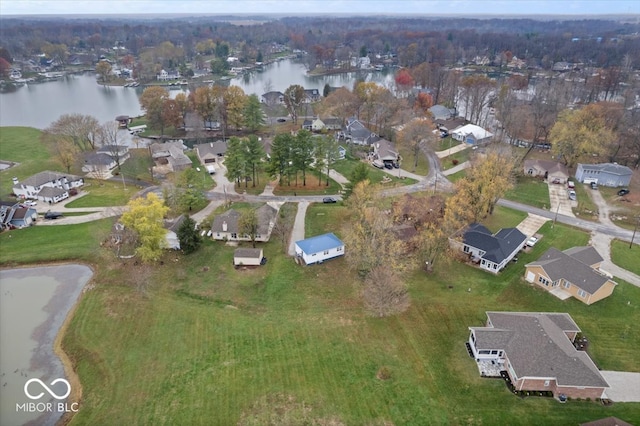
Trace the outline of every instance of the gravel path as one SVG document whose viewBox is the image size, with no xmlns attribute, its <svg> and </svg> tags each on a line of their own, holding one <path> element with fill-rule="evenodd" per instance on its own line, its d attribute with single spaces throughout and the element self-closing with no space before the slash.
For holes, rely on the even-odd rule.
<svg viewBox="0 0 640 426">
<path fill-rule="evenodd" d="M 298 202 L 298 208 L 295 219 L 290 238 L 288 254 L 295 257 L 295 242 L 301 240 L 305 238 L 305 219 L 307 207 L 309 206 L 309 202 L 305 201 Z"/>
</svg>

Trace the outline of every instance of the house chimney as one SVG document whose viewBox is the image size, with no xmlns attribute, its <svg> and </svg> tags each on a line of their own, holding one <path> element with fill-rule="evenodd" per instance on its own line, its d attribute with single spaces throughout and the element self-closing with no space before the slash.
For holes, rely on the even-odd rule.
<svg viewBox="0 0 640 426">
<path fill-rule="evenodd" d="M 223 221 L 222 227 L 222 231 L 225 232 L 227 232 L 228 227 L 226 221 Z"/>
</svg>

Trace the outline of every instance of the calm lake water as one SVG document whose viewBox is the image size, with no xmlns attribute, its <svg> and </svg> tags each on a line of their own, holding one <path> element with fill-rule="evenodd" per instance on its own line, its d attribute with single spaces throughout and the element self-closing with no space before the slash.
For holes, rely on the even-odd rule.
<svg viewBox="0 0 640 426">
<path fill-rule="evenodd" d="M 64 383 L 51 384 L 54 380 L 65 377 L 63 366 L 60 360 L 53 351 L 53 343 L 62 324 L 92 275 L 92 269 L 83 265 L 61 265 L 57 266 L 29 268 L 0 271 L 0 425 L 9 426 L 29 424 L 36 425 L 54 425 L 61 416 L 59 403 L 67 403 L 66 399 L 56 400 L 39 382 L 29 383 L 28 392 L 33 397 L 43 392 L 42 398 L 30 399 L 25 392 L 25 385 L 29 379 L 39 379 L 58 396 L 63 396 L 67 389 Z M 17 406 L 26 403 L 41 404 L 31 412 Z M 47 409 L 46 404 L 51 404 L 51 410 Z"/>
<path fill-rule="evenodd" d="M 101 123 L 113 120 L 118 115 L 137 116 L 143 114 L 138 99 L 144 88 L 107 87 L 97 84 L 95 74 L 88 73 L 77 75 L 69 75 L 57 80 L 44 83 L 30 84 L 18 88 L 14 93 L 0 93 L 0 126 L 26 126 L 44 129 L 63 114 L 78 113 L 94 116 Z M 350 90 L 356 80 L 374 81 L 386 87 L 391 87 L 393 83 L 393 76 L 391 72 L 379 71 L 369 71 L 323 76 L 308 76 L 303 65 L 292 60 L 283 60 L 268 65 L 261 71 L 254 71 L 231 79 L 230 84 L 239 86 L 248 94 L 255 94 L 259 96 L 269 90 L 283 91 L 292 84 L 299 84 L 308 89 L 319 89 L 321 93 L 326 83 L 335 87 L 347 86 Z M 180 90 L 172 90 L 171 93 L 174 97 Z"/>
</svg>

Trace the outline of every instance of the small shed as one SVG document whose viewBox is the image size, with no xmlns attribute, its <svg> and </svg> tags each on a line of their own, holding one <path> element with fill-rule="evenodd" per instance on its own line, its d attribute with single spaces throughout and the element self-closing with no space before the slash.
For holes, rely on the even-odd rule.
<svg viewBox="0 0 640 426">
<path fill-rule="evenodd" d="M 329 233 L 316 236 L 295 242 L 295 248 L 296 256 L 303 259 L 306 264 L 321 263 L 325 260 L 344 255 L 344 243 L 336 236 L 332 233 Z"/>
<path fill-rule="evenodd" d="M 263 250 L 256 248 L 239 248 L 234 251 L 234 266 L 256 266 L 260 265 L 263 258 Z"/>
</svg>

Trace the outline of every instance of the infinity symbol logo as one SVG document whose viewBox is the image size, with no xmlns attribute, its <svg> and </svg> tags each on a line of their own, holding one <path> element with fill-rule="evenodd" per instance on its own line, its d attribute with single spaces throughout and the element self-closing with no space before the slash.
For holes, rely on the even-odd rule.
<svg viewBox="0 0 640 426">
<path fill-rule="evenodd" d="M 69 382 L 63 378 L 59 378 L 51 382 L 50 385 L 52 386 L 59 382 L 65 383 L 67 387 L 67 390 L 65 394 L 61 396 L 58 395 L 54 392 L 43 382 L 39 379 L 35 378 L 32 378 L 25 383 L 24 388 L 24 392 L 27 397 L 34 400 L 40 398 L 44 395 L 44 391 L 35 396 L 30 394 L 28 390 L 28 386 L 33 382 L 39 383 L 50 395 L 56 399 L 60 400 L 64 399 L 68 397 L 71 391 L 71 387 Z"/>
</svg>

